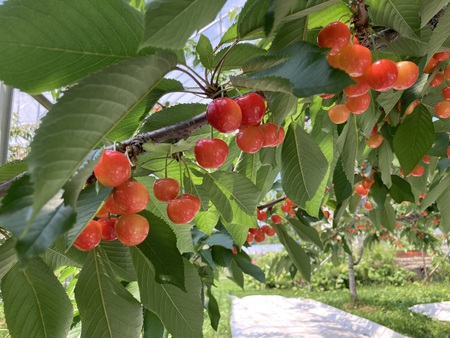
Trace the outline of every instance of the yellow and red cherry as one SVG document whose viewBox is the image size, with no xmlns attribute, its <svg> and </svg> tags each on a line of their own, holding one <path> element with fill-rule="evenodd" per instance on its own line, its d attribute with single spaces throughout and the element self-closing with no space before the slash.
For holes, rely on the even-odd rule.
<svg viewBox="0 0 450 338">
<path fill-rule="evenodd" d="M 88 251 L 94 248 L 100 243 L 102 235 L 102 228 L 101 224 L 97 221 L 91 220 L 79 235 L 73 244 L 76 248 L 82 251 Z"/>
<path fill-rule="evenodd" d="M 391 60 L 387 59 L 381 59 L 374 62 L 368 67 L 364 73 L 364 77 L 371 88 L 377 91 L 383 92 L 388 90 L 392 88 L 395 84 L 397 80 L 398 76 L 398 72 L 396 63 Z"/>
<path fill-rule="evenodd" d="M 437 72 L 431 81 L 429 85 L 432 87 L 438 87 L 443 84 L 444 78 L 443 72 Z"/>
<path fill-rule="evenodd" d="M 115 226 L 115 230 L 117 235 L 117 239 L 122 243 L 127 246 L 134 246 L 139 244 L 143 242 L 146 238 L 149 232 L 150 227 L 147 219 L 141 215 L 135 214 L 124 214 L 117 219 Z"/>
<path fill-rule="evenodd" d="M 450 117 L 450 101 L 439 101 L 434 107 L 435 112 L 436 116 L 440 118 L 445 119 Z"/>
<path fill-rule="evenodd" d="M 370 138 L 365 140 L 367 146 L 370 148 L 374 149 L 379 147 L 382 143 L 384 139 L 384 138 L 381 133 L 377 132 L 375 133 L 374 133 L 369 137 Z"/>
<path fill-rule="evenodd" d="M 358 77 L 352 77 L 353 80 L 357 82 L 355 85 L 350 85 L 345 88 L 344 87 L 344 92 L 347 96 L 348 97 L 359 96 L 364 94 L 368 92 L 370 88 L 370 87 L 364 77 L 365 76 L 362 76 Z"/>
<path fill-rule="evenodd" d="M 351 36 L 350 29 L 346 24 L 342 22 L 337 21 L 329 24 L 320 31 L 317 38 L 317 42 L 320 47 L 330 48 L 334 51 L 338 51 L 344 47 L 349 44 Z"/>
<path fill-rule="evenodd" d="M 109 213 L 112 214 L 116 215 L 120 215 L 124 212 L 123 211 L 120 207 L 115 201 L 113 195 L 111 195 L 107 200 L 104 205 L 104 206 Z M 106 217 L 108 216 L 103 216 Z"/>
<path fill-rule="evenodd" d="M 364 207 L 368 210 L 373 210 L 373 208 L 372 204 L 368 201 L 367 201 L 364 203 Z"/>
<path fill-rule="evenodd" d="M 199 165 L 204 168 L 217 168 L 223 165 L 227 159 L 228 153 L 228 145 L 224 141 L 220 139 L 213 138 L 211 139 L 200 139 L 196 144 L 194 151 L 195 157 Z"/>
<path fill-rule="evenodd" d="M 438 52 L 434 54 L 433 57 L 434 58 L 438 61 L 440 61 L 438 62 L 444 61 L 450 56 L 450 52 Z"/>
<path fill-rule="evenodd" d="M 179 183 L 176 179 L 170 178 L 161 178 L 163 179 L 158 179 L 154 182 L 153 187 L 153 193 L 156 199 L 163 202 L 167 202 L 175 198 L 179 195 L 180 191 L 180 187 Z"/>
<path fill-rule="evenodd" d="M 404 90 L 411 87 L 417 80 L 419 75 L 419 71 L 418 66 L 414 63 L 410 61 L 401 61 L 396 63 L 398 74 L 397 80 L 392 88 L 398 90 Z"/>
<path fill-rule="evenodd" d="M 113 194 L 114 200 L 123 212 L 129 214 L 138 213 L 146 208 L 149 200 L 149 195 L 146 186 L 141 183 L 137 181 L 127 181 L 114 189 Z"/>
<path fill-rule="evenodd" d="M 240 97 L 233 100 L 237 103 L 241 110 L 242 115 L 242 119 L 241 124 L 248 126 L 255 125 L 259 125 L 263 118 L 266 110 L 265 103 L 264 99 L 256 93 L 250 93 Z"/>
<path fill-rule="evenodd" d="M 405 115 L 409 115 L 410 114 L 414 111 L 415 107 L 419 105 L 419 101 L 417 100 L 416 100 L 412 102 L 405 111 Z"/>
<path fill-rule="evenodd" d="M 186 193 L 182 195 L 183 200 L 184 199 L 189 199 L 193 201 L 195 205 L 195 212 L 196 214 L 200 211 L 201 207 L 201 203 L 200 199 L 196 196 L 188 193 Z"/>
<path fill-rule="evenodd" d="M 340 68 L 350 75 L 352 77 L 358 77 L 363 75 L 365 70 L 371 65 L 372 59 L 371 51 L 366 47 L 359 45 L 353 45 L 349 44 L 342 48 L 339 53 L 339 62 Z"/>
<path fill-rule="evenodd" d="M 223 133 L 229 133 L 235 131 L 241 125 L 242 119 L 242 114 L 241 110 L 239 106 L 236 102 L 229 98 L 224 97 L 215 99 L 209 104 L 206 110 L 206 117 L 209 124 L 214 128 L 219 131 Z"/>
<path fill-rule="evenodd" d="M 178 224 L 186 224 L 192 221 L 197 213 L 198 212 L 198 208 L 196 204 L 192 199 L 181 196 L 177 198 L 168 202 L 167 209 L 167 214 L 169 218 L 173 223 Z"/>
<path fill-rule="evenodd" d="M 446 86 L 448 87 L 444 87 L 441 92 L 444 99 L 446 100 L 450 100 L 450 86 Z"/>
<path fill-rule="evenodd" d="M 264 137 L 263 147 L 273 147 L 278 145 L 282 143 L 284 139 L 285 135 L 285 132 L 282 126 L 279 126 L 271 122 L 269 122 L 259 126 L 259 128 L 263 131 Z"/>
<path fill-rule="evenodd" d="M 371 99 L 370 93 L 366 93 L 359 96 L 351 96 L 346 97 L 346 99 L 345 103 L 349 110 L 354 114 L 361 114 L 367 110 L 370 105 Z"/>
<path fill-rule="evenodd" d="M 446 68 L 444 70 L 444 78 L 448 81 L 450 81 L 450 66 L 446 66 Z"/>
<path fill-rule="evenodd" d="M 329 117 L 332 122 L 336 124 L 340 124 L 345 123 L 348 119 L 350 115 L 351 112 L 345 104 L 340 104 L 333 106 L 328 112 Z"/>
<path fill-rule="evenodd" d="M 115 230 L 115 224 L 117 220 L 117 218 L 101 218 L 97 221 L 101 224 L 102 230 L 102 232 L 101 239 L 105 241 L 114 241 L 117 237 Z"/>
<path fill-rule="evenodd" d="M 129 177 L 131 173 L 131 167 L 130 163 L 128 159 L 123 153 L 113 150 L 105 150 L 102 155 L 98 163 L 94 169 L 94 174 L 98 181 L 103 185 L 109 187 L 115 187 L 125 182 Z"/>
<path fill-rule="evenodd" d="M 244 128 L 243 128 L 237 133 L 236 138 L 236 143 L 239 149 L 246 153 L 250 153 L 251 154 L 255 153 L 261 149 L 264 143 L 265 136 L 263 130 L 258 126 L 249 126 Z"/>
</svg>

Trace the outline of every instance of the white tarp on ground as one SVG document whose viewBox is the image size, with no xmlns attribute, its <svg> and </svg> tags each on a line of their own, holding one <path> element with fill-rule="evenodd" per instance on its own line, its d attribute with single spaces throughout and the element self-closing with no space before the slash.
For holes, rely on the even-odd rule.
<svg viewBox="0 0 450 338">
<path fill-rule="evenodd" d="M 410 307 L 410 310 L 417 313 L 421 313 L 428 316 L 435 318 L 441 321 L 450 321 L 450 301 L 447 302 L 420 304 Z"/>
<path fill-rule="evenodd" d="M 232 297 L 231 333 L 234 338 L 261 338 L 265 337 L 276 338 L 289 338 L 300 337 L 305 338 L 334 337 L 366 337 L 389 338 L 400 338 L 404 336 L 378 324 L 327 305 L 310 299 L 292 298 L 287 298 L 280 296 L 248 296 L 243 298 Z"/>
</svg>

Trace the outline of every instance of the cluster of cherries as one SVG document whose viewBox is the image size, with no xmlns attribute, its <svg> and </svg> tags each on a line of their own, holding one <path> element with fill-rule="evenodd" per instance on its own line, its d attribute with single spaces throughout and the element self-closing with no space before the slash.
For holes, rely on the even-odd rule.
<svg viewBox="0 0 450 338">
<path fill-rule="evenodd" d="M 246 239 L 249 244 L 255 241 L 259 243 L 263 242 L 266 238 L 266 235 L 270 237 L 274 236 L 276 232 L 274 228 L 264 223 L 262 226 L 254 228 L 249 228 L 248 234 Z M 267 213 L 263 210 L 257 209 L 257 217 L 258 221 L 262 222 L 266 222 L 268 217 Z M 271 221 L 275 224 L 281 224 L 282 220 L 281 216 L 277 214 L 273 214 L 271 217 Z"/>
<path fill-rule="evenodd" d="M 450 87 L 446 81 L 450 81 L 450 66 L 446 66 L 444 70 L 440 69 L 436 72 L 434 76 L 429 85 L 432 87 L 438 87 L 443 86 L 441 92 L 444 100 L 439 102 L 435 104 L 434 108 L 436 116 L 440 118 L 450 118 Z M 424 73 L 431 74 L 435 71 L 438 66 L 450 56 L 450 52 L 437 52 L 433 56 L 427 64 L 424 69 Z"/>
<path fill-rule="evenodd" d="M 283 127 L 277 125 L 272 122 L 261 124 L 263 118 L 266 110 L 265 101 L 261 96 L 255 93 L 250 93 L 235 99 L 224 97 L 214 99 L 208 106 L 206 112 L 206 117 L 208 122 L 213 128 L 222 133 L 231 133 L 239 129 L 236 135 L 236 141 L 237 145 L 242 151 L 250 154 L 255 153 L 263 147 L 272 147 L 280 145 L 284 141 L 285 133 Z M 224 164 L 228 155 L 228 147 L 225 141 L 217 138 L 207 138 L 197 141 L 194 152 L 198 164 L 204 168 L 217 168 Z"/>
<path fill-rule="evenodd" d="M 356 114 L 362 114 L 369 107 L 371 99 L 368 93 L 369 89 L 381 92 L 384 92 L 390 89 L 403 90 L 412 86 L 417 80 L 419 73 L 418 67 L 415 63 L 408 61 L 401 61 L 396 63 L 388 59 L 382 59 L 372 62 L 372 56 L 371 52 L 367 47 L 361 46 L 356 38 L 352 36 L 349 28 L 344 22 L 332 22 L 319 32 L 317 41 L 319 46 L 332 49 L 328 52 L 327 58 L 328 62 L 331 66 L 345 71 L 356 83 L 345 88 L 346 99 L 345 104 L 340 104 L 336 105 L 329 110 L 329 116 L 332 121 L 338 125 L 347 121 L 351 113 Z"/>
<path fill-rule="evenodd" d="M 179 182 L 175 179 L 171 178 L 162 178 L 155 181 L 153 187 L 153 192 L 156 199 L 163 202 L 167 202 L 167 215 L 171 221 L 177 224 L 185 224 L 191 222 L 200 210 L 201 206 L 201 202 L 199 198 L 191 194 L 186 193 L 180 195 L 180 191 L 181 191 Z"/>
<path fill-rule="evenodd" d="M 357 184 L 355 187 L 355 191 L 358 195 L 363 196 L 367 196 L 372 185 L 375 181 L 372 179 L 368 177 L 364 177 L 361 183 Z M 371 210 L 374 208 L 371 204 L 367 199 L 365 203 L 364 202 L 364 206 L 367 210 Z"/>
<path fill-rule="evenodd" d="M 99 162 L 94 169 L 94 174 L 97 180 L 104 186 L 114 188 L 112 194 L 96 214 L 97 220 L 91 220 L 74 242 L 74 246 L 83 251 L 89 251 L 98 245 L 101 240 L 110 241 L 117 239 L 126 246 L 133 246 L 139 244 L 147 237 L 149 230 L 149 224 L 146 218 L 136 213 L 146 209 L 149 199 L 148 189 L 141 183 L 130 178 L 131 172 L 131 165 L 127 157 L 120 152 L 112 150 L 105 150 Z"/>
</svg>

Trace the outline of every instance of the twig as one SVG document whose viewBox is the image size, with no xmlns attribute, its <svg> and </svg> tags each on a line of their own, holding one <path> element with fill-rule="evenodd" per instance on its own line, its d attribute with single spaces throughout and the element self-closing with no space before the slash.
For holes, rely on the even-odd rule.
<svg viewBox="0 0 450 338">
<path fill-rule="evenodd" d="M 31 95 L 35 100 L 45 108 L 48 110 L 50 110 L 53 105 L 43 94 L 38 94 L 34 95 Z"/>
<path fill-rule="evenodd" d="M 179 67 L 175 67 L 174 70 L 177 70 L 184 73 L 190 77 L 199 87 L 200 88 L 206 93 L 207 91 L 207 89 L 199 82 L 195 76 L 188 71 L 184 69 Z"/>
<path fill-rule="evenodd" d="M 267 208 L 271 208 L 272 207 L 278 203 L 282 202 L 282 201 L 286 200 L 287 197 L 285 196 L 278 198 L 267 203 L 257 206 L 257 207 L 259 210 Z"/>
</svg>

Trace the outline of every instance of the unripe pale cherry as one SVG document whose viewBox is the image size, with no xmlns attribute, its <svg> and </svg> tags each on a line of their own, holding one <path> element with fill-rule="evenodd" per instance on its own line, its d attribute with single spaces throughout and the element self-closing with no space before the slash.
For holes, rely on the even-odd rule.
<svg viewBox="0 0 450 338">
<path fill-rule="evenodd" d="M 443 84 L 444 76 L 442 72 L 437 72 L 431 81 L 429 85 L 432 87 L 438 87 Z"/>
<path fill-rule="evenodd" d="M 355 85 L 350 85 L 345 88 L 344 87 L 344 92 L 348 97 L 359 96 L 364 94 L 368 92 L 370 88 L 370 87 L 364 77 L 365 76 L 361 76 L 359 77 L 352 77 L 353 80 L 357 82 Z"/>
<path fill-rule="evenodd" d="M 242 119 L 242 114 L 241 110 L 239 106 L 236 102 L 229 98 L 224 97 L 215 99 L 209 104 L 206 110 L 206 117 L 209 124 L 214 128 L 219 131 L 223 133 L 229 133 L 235 131 L 241 125 Z"/>
<path fill-rule="evenodd" d="M 430 74 L 433 72 L 437 65 L 438 65 L 439 61 L 433 57 L 429 60 L 429 61 L 425 66 L 423 70 L 423 73 Z"/>
<path fill-rule="evenodd" d="M 341 49 L 339 55 L 339 62 L 340 68 L 347 72 L 350 76 L 354 77 L 358 77 L 363 75 L 365 70 L 371 65 L 372 59 L 371 51 L 366 47 L 359 45 L 353 45 L 349 44 Z"/>
<path fill-rule="evenodd" d="M 384 138 L 379 132 L 375 132 L 377 133 L 374 133 L 365 141 L 367 146 L 370 148 L 374 149 L 379 147 L 382 143 L 384 139 Z"/>
<path fill-rule="evenodd" d="M 129 177 L 131 173 L 131 167 L 130 163 L 127 158 L 124 154 L 114 150 L 105 150 L 102 155 L 99 162 L 94 169 L 94 174 L 98 181 L 103 185 L 109 187 L 115 187 L 121 184 L 126 181 Z"/>
</svg>

